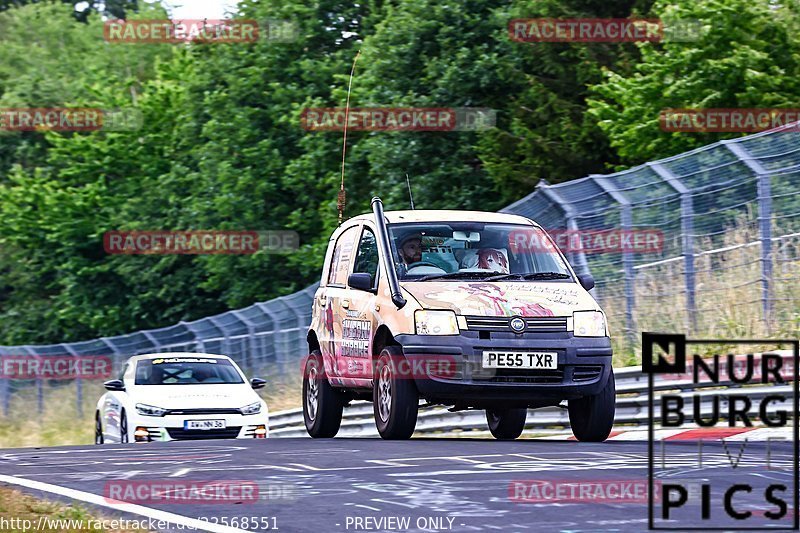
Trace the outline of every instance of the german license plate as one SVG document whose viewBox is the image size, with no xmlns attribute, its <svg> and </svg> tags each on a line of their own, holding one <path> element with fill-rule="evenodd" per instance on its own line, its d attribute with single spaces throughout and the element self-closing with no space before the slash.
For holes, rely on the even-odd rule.
<svg viewBox="0 0 800 533">
<path fill-rule="evenodd" d="M 482 364 L 483 368 L 502 368 L 556 370 L 558 367 L 558 362 L 557 353 L 553 352 L 506 351 L 501 351 L 488 350 L 483 351 Z"/>
<path fill-rule="evenodd" d="M 226 424 L 225 420 L 184 420 L 184 430 L 207 430 L 224 429 L 226 428 Z"/>
</svg>

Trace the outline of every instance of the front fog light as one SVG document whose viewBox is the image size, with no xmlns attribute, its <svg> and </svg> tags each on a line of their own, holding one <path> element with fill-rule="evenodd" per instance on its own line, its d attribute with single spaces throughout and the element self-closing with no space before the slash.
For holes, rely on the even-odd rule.
<svg viewBox="0 0 800 533">
<path fill-rule="evenodd" d="M 134 433 L 134 438 L 136 442 L 150 442 L 150 436 L 149 432 L 146 427 L 138 426 Z"/>
<path fill-rule="evenodd" d="M 243 407 L 239 409 L 242 415 L 252 415 L 260 413 L 261 409 L 261 402 L 256 402 Z"/>
<path fill-rule="evenodd" d="M 579 337 L 605 337 L 607 332 L 605 318 L 602 312 L 596 311 L 579 311 L 573 313 L 573 324 L 574 336 Z"/>
<path fill-rule="evenodd" d="M 416 310 L 415 315 L 415 323 L 416 333 L 420 335 L 455 335 L 459 334 L 459 330 L 455 313 L 451 311 Z"/>
<path fill-rule="evenodd" d="M 267 431 L 265 425 L 259 425 L 255 428 L 254 433 L 254 438 L 260 439 L 266 438 Z"/>
</svg>

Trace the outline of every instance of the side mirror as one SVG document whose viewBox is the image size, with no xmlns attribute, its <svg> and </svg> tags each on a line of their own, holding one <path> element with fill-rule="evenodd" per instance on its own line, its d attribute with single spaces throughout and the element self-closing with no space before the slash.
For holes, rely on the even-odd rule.
<svg viewBox="0 0 800 533">
<path fill-rule="evenodd" d="M 579 274 L 578 277 L 579 282 L 584 289 L 588 291 L 595 287 L 595 280 L 591 274 Z"/>
<path fill-rule="evenodd" d="M 251 385 L 253 389 L 258 389 L 262 388 L 267 384 L 266 380 L 258 378 L 252 378 L 250 381 Z"/>
<path fill-rule="evenodd" d="M 372 282 L 372 278 L 370 274 L 366 273 L 352 273 L 348 278 L 348 287 L 355 289 L 369 292 L 373 292 Z"/>
<path fill-rule="evenodd" d="M 104 386 L 106 390 L 113 391 L 125 391 L 125 387 L 122 380 L 114 379 L 116 380 L 111 380 L 104 382 Z"/>
</svg>

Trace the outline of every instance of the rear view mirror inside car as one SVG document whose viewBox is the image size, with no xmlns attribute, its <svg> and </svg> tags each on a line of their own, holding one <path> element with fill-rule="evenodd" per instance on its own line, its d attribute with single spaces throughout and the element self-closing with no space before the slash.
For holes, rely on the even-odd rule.
<svg viewBox="0 0 800 533">
<path fill-rule="evenodd" d="M 472 242 L 480 242 L 480 232 L 469 232 L 469 233 L 462 231 L 453 231 L 453 240 L 457 241 Z"/>
</svg>

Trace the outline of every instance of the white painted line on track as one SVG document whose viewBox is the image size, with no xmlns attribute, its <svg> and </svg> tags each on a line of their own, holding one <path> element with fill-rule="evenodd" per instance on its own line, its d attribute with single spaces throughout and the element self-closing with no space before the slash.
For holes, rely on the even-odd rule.
<svg viewBox="0 0 800 533">
<path fill-rule="evenodd" d="M 28 479 L 0 474 L 0 482 L 48 492 L 87 503 L 112 509 L 116 511 L 129 513 L 194 529 L 200 531 L 208 531 L 214 533 L 235 533 L 248 532 L 246 530 L 209 522 L 139 505 L 108 499 L 102 496 L 78 490 Z"/>
</svg>

